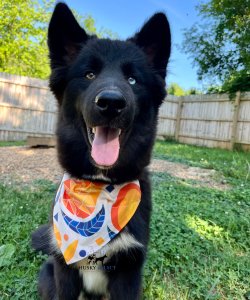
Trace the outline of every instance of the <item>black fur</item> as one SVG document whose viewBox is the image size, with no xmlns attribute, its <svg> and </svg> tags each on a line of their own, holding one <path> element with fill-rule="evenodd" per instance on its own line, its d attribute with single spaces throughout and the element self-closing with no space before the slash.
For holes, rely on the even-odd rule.
<svg viewBox="0 0 250 300">
<path fill-rule="evenodd" d="M 78 24 L 68 7 L 62 3 L 57 4 L 51 19 L 48 32 L 48 42 L 50 53 L 51 68 L 50 87 L 58 101 L 59 112 L 57 130 L 58 157 L 63 168 L 74 177 L 89 179 L 104 176 L 104 180 L 114 183 L 122 183 L 139 178 L 142 194 L 142 199 L 138 209 L 123 231 L 134 236 L 135 240 L 141 243 L 143 247 L 131 248 L 126 251 L 114 253 L 103 266 L 115 266 L 115 270 L 105 272 L 108 278 L 108 293 L 104 295 L 99 295 L 84 289 L 83 282 L 78 270 L 72 266 L 67 266 L 52 246 L 50 242 L 49 229 L 51 225 L 45 225 L 33 234 L 32 239 L 33 247 L 53 256 L 42 268 L 39 278 L 39 292 L 42 299 L 76 300 L 82 292 L 86 299 L 102 299 L 121 300 L 126 299 L 131 300 L 140 298 L 141 292 L 141 274 L 149 238 L 149 226 L 151 206 L 151 196 L 150 183 L 146 169 L 149 163 L 156 132 L 157 116 L 159 107 L 165 96 L 165 81 L 166 69 L 170 54 L 171 42 L 169 25 L 165 15 L 160 13 L 154 15 L 135 36 L 126 41 L 103 39 L 88 35 Z M 105 126 L 121 129 L 119 158 L 114 165 L 108 168 L 100 168 L 90 156 L 91 146 L 88 135 L 88 129 L 97 126 Z M 123 109 L 115 112 L 104 114 L 94 101 L 99 92 L 114 90 L 118 91 L 120 96 L 125 102 Z M 90 72 L 94 73 L 95 77 L 92 81 L 84 76 Z M 129 77 L 136 78 L 136 83 L 132 86 L 128 82 Z"/>
</svg>

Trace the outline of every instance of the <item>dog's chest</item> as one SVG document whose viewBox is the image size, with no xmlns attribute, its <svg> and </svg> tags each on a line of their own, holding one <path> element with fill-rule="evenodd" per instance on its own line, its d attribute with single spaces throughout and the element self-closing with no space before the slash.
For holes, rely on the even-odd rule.
<svg viewBox="0 0 250 300">
<path fill-rule="evenodd" d="M 107 293 L 108 279 L 107 273 L 112 272 L 116 270 L 116 266 L 109 263 L 109 259 L 115 254 L 120 251 L 128 251 L 133 248 L 143 248 L 143 245 L 137 241 L 132 235 L 125 231 L 125 232 L 120 233 L 118 237 L 108 244 L 102 248 L 99 252 L 92 255 L 76 263 L 75 266 L 79 271 L 80 276 L 82 277 L 84 289 L 90 292 L 97 294 L 106 295 Z"/>
<path fill-rule="evenodd" d="M 83 283 L 84 288 L 87 292 L 92 293 L 99 295 L 107 295 L 108 278 L 104 271 L 100 270 L 83 270 L 85 271 L 79 270 L 79 275 L 82 277 Z"/>
</svg>

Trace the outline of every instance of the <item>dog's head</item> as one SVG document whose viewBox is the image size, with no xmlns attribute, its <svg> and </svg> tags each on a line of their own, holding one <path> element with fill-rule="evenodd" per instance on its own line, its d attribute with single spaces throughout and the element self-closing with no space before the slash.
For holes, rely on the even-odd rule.
<svg viewBox="0 0 250 300">
<path fill-rule="evenodd" d="M 51 68 L 50 86 L 58 101 L 59 107 L 59 114 L 57 130 L 59 159 L 63 167 L 72 175 L 76 177 L 93 177 L 101 173 L 113 181 L 123 181 L 138 177 L 141 171 L 149 162 L 155 135 L 158 109 L 165 96 L 165 84 L 166 68 L 170 54 L 171 41 L 169 25 L 165 15 L 161 13 L 155 14 L 142 28 L 135 36 L 125 41 L 102 39 L 88 35 L 84 29 L 80 27 L 69 8 L 65 4 L 59 3 L 55 9 L 50 22 L 48 33 L 48 42 L 50 54 Z"/>
</svg>

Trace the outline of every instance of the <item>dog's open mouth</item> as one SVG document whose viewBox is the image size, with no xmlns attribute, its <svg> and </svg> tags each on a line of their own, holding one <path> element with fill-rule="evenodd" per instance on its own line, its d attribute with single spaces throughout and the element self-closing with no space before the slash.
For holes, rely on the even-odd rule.
<svg viewBox="0 0 250 300">
<path fill-rule="evenodd" d="M 90 143 L 92 146 L 91 155 L 97 165 L 104 167 L 109 167 L 115 164 L 118 159 L 120 147 L 120 142 L 119 137 L 121 133 L 121 129 L 102 126 L 97 126 L 92 128 L 88 128 L 88 136 Z"/>
</svg>

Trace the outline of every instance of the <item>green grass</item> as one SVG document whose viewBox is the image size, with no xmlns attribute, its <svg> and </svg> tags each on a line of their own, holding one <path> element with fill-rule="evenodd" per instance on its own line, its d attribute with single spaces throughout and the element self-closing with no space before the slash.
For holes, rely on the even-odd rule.
<svg viewBox="0 0 250 300">
<path fill-rule="evenodd" d="M 26 142 L 24 141 L 0 141 L 0 147 L 4 147 L 15 146 L 25 146 L 26 144 Z"/>
<path fill-rule="evenodd" d="M 250 152 L 232 151 L 214 148 L 216 149 L 201 147 L 188 145 L 172 142 L 157 141 L 154 149 L 153 156 L 156 158 L 165 159 L 170 161 L 183 163 L 191 166 L 195 166 L 210 169 L 214 169 L 222 173 L 222 174 L 230 179 L 240 179 L 244 181 L 250 181 Z"/>
<path fill-rule="evenodd" d="M 36 279 L 39 265 L 42 263 L 42 256 L 33 252 L 30 246 L 30 233 L 41 224 L 47 222 L 55 188 L 57 187 L 48 182 L 40 182 L 31 187 L 26 187 L 17 190 L 10 185 L 6 186 L 0 185 L 0 204 L 1 208 L 0 221 L 1 226 L 0 245 L 7 245 L 7 249 L 0 248 L 0 299 L 37 299 L 36 286 Z M 10 258 L 6 253 L 9 249 L 15 249 L 13 254 Z"/>
<path fill-rule="evenodd" d="M 165 174 L 154 174 L 153 179 L 154 186 L 158 186 L 154 191 L 154 209 L 151 227 L 152 231 L 150 250 L 145 272 L 146 278 L 145 283 L 146 299 L 243 299 L 243 295 L 250 289 L 250 258 L 249 254 L 250 212 L 250 186 L 240 187 L 227 191 L 220 191 L 211 189 L 194 187 Z"/>
<path fill-rule="evenodd" d="M 172 177 L 166 173 L 152 173 L 154 203 L 151 227 L 151 239 L 148 256 L 144 272 L 144 299 L 174 300 L 199 299 L 216 300 L 245 299 L 244 295 L 250 290 L 250 257 L 249 253 L 250 245 L 250 184 L 245 171 L 245 162 L 249 157 L 249 153 L 241 153 L 187 146 L 173 143 L 160 142 L 156 144 L 154 156 L 193 165 L 204 166 L 215 169 L 225 175 L 232 184 L 232 188 L 224 191 L 214 189 L 202 188 L 189 182 Z M 10 186 L 0 186 L 0 204 L 1 208 L 0 221 L 1 226 L 0 245 L 6 245 L 0 248 L 0 299 L 37 299 L 36 292 L 36 283 L 37 273 L 44 257 L 33 252 L 30 247 L 30 234 L 38 225 L 47 221 L 52 201 L 56 188 L 52 183 L 41 181 L 32 186 L 21 189 Z M 225 170 L 224 161 L 232 169 L 230 173 Z M 229 160 L 235 157 L 237 168 Z"/>
</svg>

